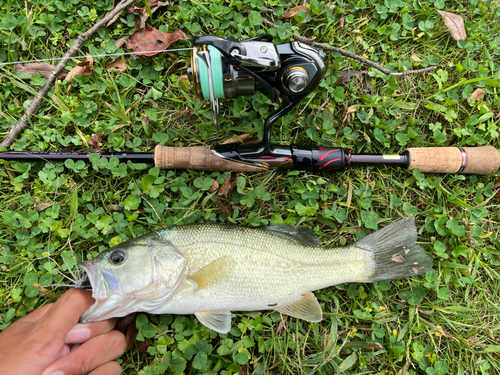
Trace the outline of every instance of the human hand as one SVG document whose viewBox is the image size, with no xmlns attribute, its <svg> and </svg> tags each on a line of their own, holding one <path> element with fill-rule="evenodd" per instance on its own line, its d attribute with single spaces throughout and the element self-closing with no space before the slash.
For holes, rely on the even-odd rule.
<svg viewBox="0 0 500 375">
<path fill-rule="evenodd" d="M 123 354 L 126 346 L 125 337 L 121 332 L 114 330 L 116 319 L 84 324 L 77 323 L 81 316 L 94 302 L 90 292 L 75 289 L 71 289 L 62 295 L 56 303 L 45 305 L 13 323 L 0 334 L 0 374 L 5 375 L 78 375 L 82 374 L 102 375 L 121 374 L 121 366 L 114 360 Z"/>
</svg>

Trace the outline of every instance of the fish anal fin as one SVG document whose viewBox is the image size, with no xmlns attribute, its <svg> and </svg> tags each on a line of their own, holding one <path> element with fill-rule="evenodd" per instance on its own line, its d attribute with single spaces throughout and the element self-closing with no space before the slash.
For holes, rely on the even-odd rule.
<svg viewBox="0 0 500 375">
<path fill-rule="evenodd" d="M 288 315 L 308 321 L 313 322 L 320 322 L 322 319 L 322 310 L 316 298 L 312 292 L 308 292 L 303 294 L 296 300 L 285 304 L 281 306 L 277 306 L 275 310 L 287 315 Z"/>
<path fill-rule="evenodd" d="M 230 272 L 232 267 L 233 258 L 229 256 L 225 256 L 217 259 L 213 261 L 196 272 L 188 277 L 194 281 L 198 285 L 196 291 L 207 288 L 211 286 L 214 286 L 226 279 Z"/>
<path fill-rule="evenodd" d="M 228 333 L 231 328 L 231 321 L 232 315 L 230 311 L 199 311 L 194 314 L 200 322 L 207 327 L 217 332 L 222 333 Z"/>
</svg>

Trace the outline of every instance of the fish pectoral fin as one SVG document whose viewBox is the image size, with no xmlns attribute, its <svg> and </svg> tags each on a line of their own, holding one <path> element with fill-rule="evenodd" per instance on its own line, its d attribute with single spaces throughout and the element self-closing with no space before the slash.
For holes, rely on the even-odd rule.
<svg viewBox="0 0 500 375">
<path fill-rule="evenodd" d="M 322 310 L 316 298 L 312 292 L 306 292 L 308 293 L 302 294 L 300 298 L 294 301 L 285 304 L 281 306 L 277 306 L 275 310 L 287 315 L 288 315 L 308 321 L 313 322 L 320 322 L 322 319 Z"/>
<path fill-rule="evenodd" d="M 195 313 L 196 318 L 204 325 L 209 328 L 217 332 L 222 333 L 228 333 L 231 328 L 231 319 L 232 315 L 230 311 L 199 311 Z"/>
<path fill-rule="evenodd" d="M 229 256 L 225 256 L 217 259 L 202 268 L 192 275 L 187 277 L 195 282 L 196 282 L 197 287 L 196 291 L 207 288 L 208 287 L 217 285 L 224 280 L 226 280 L 231 270 L 233 263 L 233 258 Z"/>
</svg>

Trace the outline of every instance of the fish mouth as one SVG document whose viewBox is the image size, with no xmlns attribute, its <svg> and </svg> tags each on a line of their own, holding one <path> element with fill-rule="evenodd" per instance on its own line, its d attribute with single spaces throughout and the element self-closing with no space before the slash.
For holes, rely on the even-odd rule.
<svg viewBox="0 0 500 375">
<path fill-rule="evenodd" d="M 83 323 L 94 321 L 99 321 L 115 317 L 119 317 L 129 314 L 125 311 L 128 307 L 130 300 L 127 296 L 123 295 L 121 287 L 115 274 L 112 270 L 106 270 L 99 267 L 95 261 L 90 261 L 79 264 L 79 268 L 83 270 L 87 275 L 92 291 L 92 296 L 96 301 L 83 315 L 80 320 Z"/>
<path fill-rule="evenodd" d="M 86 274 L 92 291 L 92 297 L 97 300 L 105 299 L 109 296 L 110 292 L 110 284 L 106 276 L 112 276 L 111 280 L 114 285 L 112 286 L 117 286 L 116 278 L 111 272 L 107 272 L 108 275 L 101 271 L 96 263 L 92 261 L 79 264 L 79 268 L 83 270 Z"/>
</svg>

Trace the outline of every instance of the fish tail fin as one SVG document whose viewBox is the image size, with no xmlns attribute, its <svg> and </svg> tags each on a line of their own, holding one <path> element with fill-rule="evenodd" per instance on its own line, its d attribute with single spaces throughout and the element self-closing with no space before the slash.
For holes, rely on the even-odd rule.
<svg viewBox="0 0 500 375">
<path fill-rule="evenodd" d="M 358 248 L 369 251 L 372 258 L 372 274 L 366 282 L 371 282 L 396 279 L 411 276 L 419 275 L 425 273 L 431 269 L 433 264 L 432 256 L 419 245 L 415 244 L 417 237 L 417 232 L 415 224 L 415 218 L 410 216 L 393 223 L 369 235 L 364 237 L 352 245 Z"/>
</svg>

